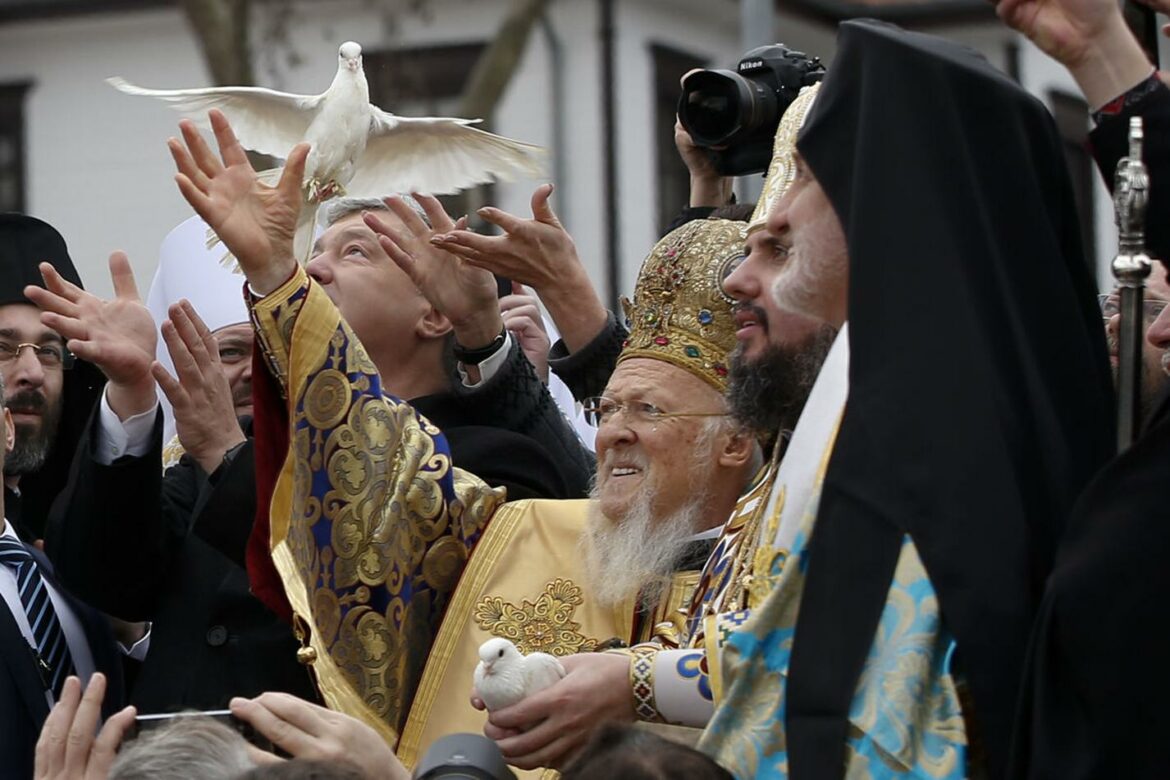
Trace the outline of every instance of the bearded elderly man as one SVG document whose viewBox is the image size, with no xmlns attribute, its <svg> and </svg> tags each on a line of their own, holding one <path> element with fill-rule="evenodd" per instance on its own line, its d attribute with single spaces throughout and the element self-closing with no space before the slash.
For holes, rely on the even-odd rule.
<svg viewBox="0 0 1170 780">
<path fill-rule="evenodd" d="M 640 271 L 633 301 L 625 303 L 631 329 L 602 396 L 586 400 L 585 408 L 597 425 L 598 471 L 591 501 L 510 503 L 497 510 L 464 571 L 434 645 L 397 752 L 408 766 L 437 738 L 454 730 L 481 730 L 486 718 L 467 703 L 468 671 L 478 663 L 477 647 L 493 635 L 513 640 L 523 652 L 542 651 L 562 656 L 569 672 L 562 685 L 597 697 L 598 663 L 626 670 L 627 660 L 591 652 L 603 647 L 643 641 L 655 633 L 684 634 L 686 609 L 721 526 L 753 479 L 760 480 L 762 459 L 754 437 L 728 414 L 724 396 L 735 329 L 730 301 L 717 282 L 739 258 L 743 239 L 743 223 L 712 220 L 693 222 L 668 234 L 653 250 Z M 445 262 L 470 275 L 489 273 L 467 267 L 424 243 L 414 248 L 412 263 Z M 566 744 L 574 747 L 588 736 L 585 729 L 564 732 Z M 605 691 L 627 708 L 631 698 L 618 689 Z"/>
</svg>

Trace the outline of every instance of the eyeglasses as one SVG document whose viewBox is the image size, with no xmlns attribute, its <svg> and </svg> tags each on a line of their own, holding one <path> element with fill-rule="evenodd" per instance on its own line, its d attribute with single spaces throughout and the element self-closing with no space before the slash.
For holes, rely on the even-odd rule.
<svg viewBox="0 0 1170 780">
<path fill-rule="evenodd" d="M 600 396 L 588 398 L 583 401 L 583 411 L 587 422 L 594 426 L 598 426 L 613 419 L 619 413 L 624 413 L 628 422 L 652 425 L 666 419 L 685 417 L 723 417 L 729 414 L 725 412 L 664 412 L 653 404 L 643 401 L 633 401 L 619 402 L 609 398 Z"/>
<path fill-rule="evenodd" d="M 0 341 L 0 363 L 5 365 L 16 361 L 26 347 L 31 349 L 43 368 L 52 369 L 70 368 L 74 361 L 74 356 L 61 345 L 40 345 L 33 343 L 14 343 Z"/>
<path fill-rule="evenodd" d="M 1098 294 L 1097 299 L 1102 312 L 1103 319 L 1108 320 L 1115 316 L 1120 314 L 1120 298 L 1116 293 L 1109 294 Z M 1148 324 L 1158 317 L 1167 305 L 1167 301 L 1143 298 L 1143 311 L 1145 320 Z"/>
</svg>

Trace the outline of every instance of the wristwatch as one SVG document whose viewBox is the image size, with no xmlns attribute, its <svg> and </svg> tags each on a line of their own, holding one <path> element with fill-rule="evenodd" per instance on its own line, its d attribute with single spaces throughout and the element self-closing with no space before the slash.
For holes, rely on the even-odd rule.
<svg viewBox="0 0 1170 780">
<path fill-rule="evenodd" d="M 453 347 L 453 352 L 457 360 L 465 365 L 478 365 L 492 356 L 502 347 L 506 340 L 506 328 L 501 328 L 500 334 L 487 345 L 479 348 L 466 348 L 456 342 Z"/>
</svg>

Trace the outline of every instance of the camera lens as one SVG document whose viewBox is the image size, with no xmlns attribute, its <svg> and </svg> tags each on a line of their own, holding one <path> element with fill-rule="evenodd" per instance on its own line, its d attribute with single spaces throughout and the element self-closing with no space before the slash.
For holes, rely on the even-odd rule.
<svg viewBox="0 0 1170 780">
<path fill-rule="evenodd" d="M 750 109 L 753 90 L 751 85 L 739 75 L 730 71 L 707 70 L 694 72 L 684 80 L 678 111 L 680 121 L 696 143 L 702 146 L 715 146 L 729 143 L 743 127 L 745 120 L 749 119 Z"/>
</svg>

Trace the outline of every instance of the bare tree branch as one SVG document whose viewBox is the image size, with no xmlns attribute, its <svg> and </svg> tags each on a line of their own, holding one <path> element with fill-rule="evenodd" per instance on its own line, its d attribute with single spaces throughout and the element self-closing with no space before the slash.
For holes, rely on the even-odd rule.
<svg viewBox="0 0 1170 780">
<path fill-rule="evenodd" d="M 181 0 L 182 7 L 195 34 L 213 81 L 218 86 L 251 86 L 255 81 L 249 41 L 250 0 Z"/>
<path fill-rule="evenodd" d="M 532 28 L 542 15 L 550 0 L 513 0 L 506 16 L 492 41 L 480 55 L 473 69 L 463 93 L 457 115 L 469 118 L 490 118 L 514 74 L 524 53 Z"/>
</svg>

